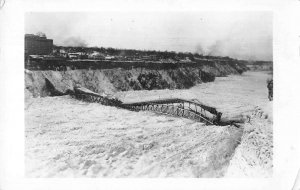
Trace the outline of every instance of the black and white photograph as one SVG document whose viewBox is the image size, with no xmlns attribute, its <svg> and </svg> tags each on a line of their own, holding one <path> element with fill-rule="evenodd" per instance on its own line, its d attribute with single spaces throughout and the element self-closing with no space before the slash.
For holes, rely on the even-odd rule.
<svg viewBox="0 0 300 190">
<path fill-rule="evenodd" d="M 300 132 L 299 123 L 300 113 L 299 86 L 300 54 L 300 0 L 105 0 L 87 0 L 83 1 L 67 0 L 0 0 L 0 190 L 69 190 L 136 190 L 202 190 L 300 190 Z"/>
<path fill-rule="evenodd" d="M 26 177 L 149 177 L 153 178 L 176 177 L 201 178 L 242 177 L 271 177 L 273 168 L 273 116 L 272 111 L 273 91 L 272 12 L 146 12 L 92 12 L 28 12 L 25 16 L 24 53 L 25 69 L 25 162 Z"/>
</svg>

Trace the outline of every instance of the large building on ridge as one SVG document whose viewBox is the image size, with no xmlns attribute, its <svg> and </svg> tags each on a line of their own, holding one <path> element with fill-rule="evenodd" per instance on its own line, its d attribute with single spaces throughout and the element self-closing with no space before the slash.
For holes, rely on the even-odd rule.
<svg viewBox="0 0 300 190">
<path fill-rule="evenodd" d="M 51 39 L 47 39 L 45 35 L 41 35 L 25 34 L 25 54 L 26 58 L 28 55 L 48 55 L 52 53 L 53 47 L 53 40 Z"/>
</svg>

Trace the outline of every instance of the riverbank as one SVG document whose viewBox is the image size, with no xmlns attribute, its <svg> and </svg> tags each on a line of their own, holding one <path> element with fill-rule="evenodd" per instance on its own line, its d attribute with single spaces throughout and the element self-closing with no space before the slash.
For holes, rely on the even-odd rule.
<svg viewBox="0 0 300 190">
<path fill-rule="evenodd" d="M 244 64 L 239 62 L 235 63 L 227 62 L 222 63 L 212 62 L 209 64 L 200 63 L 175 65 L 170 63 L 166 64 L 160 63 L 158 68 L 147 66 L 149 67 L 129 67 L 123 68 L 125 64 L 121 67 L 90 69 L 91 68 L 71 70 L 69 67 L 63 70 L 25 70 L 25 92 L 27 96 L 34 97 L 42 97 L 68 94 L 68 91 L 73 90 L 73 86 L 81 86 L 98 93 L 103 93 L 114 94 L 121 91 L 140 90 L 174 89 L 188 89 L 198 84 L 210 82 L 214 81 L 216 77 L 226 76 L 232 74 L 240 74 L 247 70 L 247 68 Z"/>
</svg>

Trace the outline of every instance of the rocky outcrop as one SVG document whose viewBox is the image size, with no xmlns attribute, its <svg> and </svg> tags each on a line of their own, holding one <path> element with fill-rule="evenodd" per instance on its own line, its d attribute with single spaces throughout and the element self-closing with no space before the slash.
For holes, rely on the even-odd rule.
<svg viewBox="0 0 300 190">
<path fill-rule="evenodd" d="M 103 69 L 97 69 L 93 70 L 89 69 L 67 70 L 62 71 L 44 70 L 40 70 L 32 71 L 26 70 L 25 75 L 25 90 L 26 94 L 30 94 L 35 97 L 53 96 L 67 94 L 68 91 L 73 89 L 74 86 L 78 85 L 89 89 L 98 93 L 103 93 L 103 92 L 111 94 L 118 91 L 137 90 L 169 89 L 186 89 L 203 82 L 210 82 L 214 81 L 216 76 L 225 76 L 231 74 L 238 74 L 245 70 L 243 67 L 237 65 L 233 65 L 229 63 L 225 64 L 216 63 L 212 65 L 202 65 L 198 67 L 192 66 L 184 66 L 176 68 L 157 69 L 141 68 L 143 67 L 127 69 L 123 68 Z"/>
</svg>

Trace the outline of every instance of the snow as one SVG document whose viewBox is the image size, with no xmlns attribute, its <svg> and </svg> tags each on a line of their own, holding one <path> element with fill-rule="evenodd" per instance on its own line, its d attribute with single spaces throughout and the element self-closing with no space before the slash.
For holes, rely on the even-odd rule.
<svg viewBox="0 0 300 190">
<path fill-rule="evenodd" d="M 207 126 L 190 120 L 158 115 L 148 112 L 134 112 L 101 105 L 94 103 L 86 103 L 75 100 L 68 96 L 62 97 L 49 97 L 36 99 L 27 107 L 26 114 L 26 175 L 33 177 L 120 177 L 170 177 L 174 176 L 187 177 L 214 176 L 221 176 L 224 171 L 223 167 L 228 164 L 229 158 L 236 145 L 236 136 L 240 136 L 240 130 L 233 127 Z"/>
<path fill-rule="evenodd" d="M 248 173 L 242 172 L 244 176 L 252 176 L 259 175 L 259 171 L 269 171 L 272 166 L 272 157 L 258 159 L 257 153 L 244 151 L 249 149 L 249 131 L 230 126 L 208 126 L 186 119 L 178 118 L 147 112 L 135 112 L 102 105 L 95 103 L 88 103 L 79 101 L 67 96 L 59 97 L 27 98 L 25 104 L 25 133 L 26 137 L 25 156 L 26 176 L 31 177 L 212 177 L 235 176 L 246 168 L 259 168 L 255 170 L 247 169 Z M 167 90 L 124 92 L 117 94 L 126 101 L 132 101 L 138 99 L 150 99 L 158 96 L 163 98 L 172 96 L 191 97 L 196 98 L 211 105 L 215 106 L 229 117 L 235 117 L 243 113 L 251 113 L 259 106 L 266 108 L 269 103 L 267 99 L 265 78 L 267 75 L 263 73 L 247 73 L 241 76 L 232 76 L 218 79 L 215 83 L 202 84 L 187 90 Z M 245 129 L 251 128 L 263 135 L 268 134 L 259 148 L 267 148 L 265 152 L 272 151 L 272 125 L 269 121 L 265 123 L 265 118 L 270 118 L 271 113 L 270 108 L 259 121 L 253 117 L 252 124 L 246 124 Z M 241 162 L 242 155 L 254 156 L 254 166 L 249 166 L 248 162 Z M 266 160 L 266 165 L 260 164 Z M 258 131 L 257 126 L 262 126 Z M 257 121 L 264 124 L 259 125 Z M 253 175 L 249 174 L 253 170 Z"/>
<path fill-rule="evenodd" d="M 218 111 L 223 113 L 222 117 L 228 119 L 235 119 L 239 117 L 244 117 L 254 110 L 256 106 L 263 108 L 268 106 L 268 91 L 266 81 L 269 76 L 266 72 L 247 72 L 240 75 L 231 75 L 227 77 L 217 77 L 215 81 L 201 84 L 186 90 L 155 90 L 149 91 L 145 90 L 139 91 L 134 91 L 120 92 L 116 95 L 125 102 L 132 102 L 138 100 L 151 100 L 159 98 L 163 99 L 168 98 L 196 99 L 206 105 L 216 107 Z"/>
<path fill-rule="evenodd" d="M 236 148 L 235 154 L 230 162 L 230 165 L 225 175 L 227 177 L 272 177 L 273 165 L 273 135 L 272 122 L 270 118 L 266 118 L 267 114 L 261 109 L 257 108 L 250 117 L 250 121 L 245 124 L 241 143 L 237 149 Z"/>
</svg>

